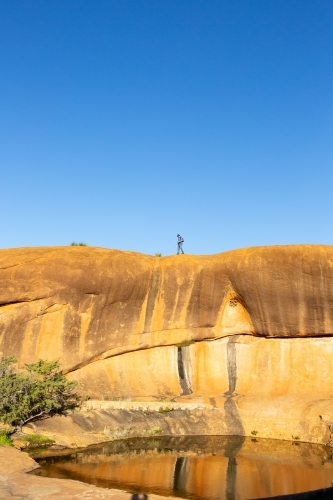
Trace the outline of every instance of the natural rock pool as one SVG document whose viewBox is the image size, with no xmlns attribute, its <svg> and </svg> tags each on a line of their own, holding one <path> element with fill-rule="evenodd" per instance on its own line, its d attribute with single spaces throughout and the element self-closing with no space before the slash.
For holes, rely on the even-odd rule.
<svg viewBox="0 0 333 500">
<path fill-rule="evenodd" d="M 305 443 L 233 436 L 186 436 L 182 437 L 170 437 L 138 438 L 113 442 L 83 450 L 59 452 L 58 456 L 32 455 L 41 467 L 32 473 L 42 476 L 72 479 L 93 484 L 100 487 L 121 489 L 130 492 L 141 492 L 201 500 L 240 500 L 290 494 L 330 487 L 333 483 L 333 450 L 328 447 Z"/>
</svg>

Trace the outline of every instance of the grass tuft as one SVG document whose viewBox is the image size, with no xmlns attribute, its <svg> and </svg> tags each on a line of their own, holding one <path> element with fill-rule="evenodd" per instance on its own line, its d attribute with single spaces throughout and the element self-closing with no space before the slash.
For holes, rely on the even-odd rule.
<svg viewBox="0 0 333 500">
<path fill-rule="evenodd" d="M 0 434 L 0 445 L 11 446 L 12 446 L 12 441 L 10 437 L 5 431 L 1 431 Z"/>
<path fill-rule="evenodd" d="M 169 406 L 163 407 L 161 406 L 158 411 L 159 413 L 164 414 L 162 413 L 167 413 L 175 410 L 174 409 L 173 407 L 167 407 Z"/>
<path fill-rule="evenodd" d="M 148 435 L 154 435 L 159 434 L 163 432 L 161 428 L 159 427 L 153 427 L 149 429 L 144 432 Z"/>
<path fill-rule="evenodd" d="M 196 342 L 193 340 L 186 340 L 184 341 L 183 341 L 174 345 L 177 347 L 185 347 L 193 344 Z"/>
<path fill-rule="evenodd" d="M 38 446 L 50 446 L 56 442 L 46 436 L 39 434 L 27 434 L 29 435 L 24 435 L 23 440 L 27 442 L 29 446 L 29 447 Z"/>
</svg>

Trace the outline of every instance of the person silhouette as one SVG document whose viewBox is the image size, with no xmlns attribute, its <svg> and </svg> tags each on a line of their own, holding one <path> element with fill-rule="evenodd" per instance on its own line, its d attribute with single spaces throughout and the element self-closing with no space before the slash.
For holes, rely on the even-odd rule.
<svg viewBox="0 0 333 500">
<path fill-rule="evenodd" d="M 177 256 L 180 253 L 184 254 L 183 247 L 182 249 L 182 245 L 184 241 L 184 240 L 180 234 L 177 234 L 178 241 L 178 245 Z"/>
</svg>

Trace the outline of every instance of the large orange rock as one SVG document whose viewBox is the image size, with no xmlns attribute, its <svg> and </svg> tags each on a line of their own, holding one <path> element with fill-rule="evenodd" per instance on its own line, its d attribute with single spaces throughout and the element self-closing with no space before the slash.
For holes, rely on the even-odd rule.
<svg viewBox="0 0 333 500">
<path fill-rule="evenodd" d="M 58 359 L 70 378 L 80 380 L 84 391 L 94 398 L 107 399 L 138 397 L 155 398 L 187 396 L 205 398 L 242 396 L 269 397 L 296 396 L 310 394 L 325 398 L 331 398 L 333 386 L 332 356 L 333 352 L 333 246 L 296 245 L 242 249 L 211 256 L 173 256 L 160 258 L 134 253 L 88 247 L 26 248 L 0 251 L 0 350 L 4 356 L 16 354 L 20 366 L 39 358 Z"/>
</svg>

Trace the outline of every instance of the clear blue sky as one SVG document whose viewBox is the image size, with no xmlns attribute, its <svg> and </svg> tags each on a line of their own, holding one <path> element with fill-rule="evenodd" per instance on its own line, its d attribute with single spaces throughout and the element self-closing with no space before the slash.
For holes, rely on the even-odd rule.
<svg viewBox="0 0 333 500">
<path fill-rule="evenodd" d="M 256 245 L 303 243 L 333 244 L 333 0 L 0 0 L 0 91 L 1 247 L 67 245 L 76 240 L 91 245 L 167 255 L 176 251 L 177 232 L 184 236 L 184 252 L 203 254 Z"/>
</svg>

